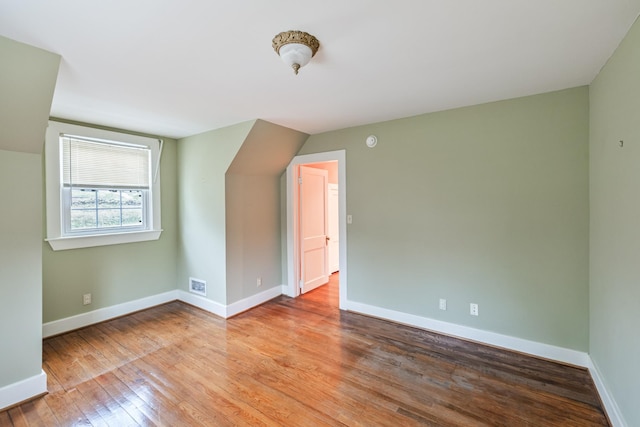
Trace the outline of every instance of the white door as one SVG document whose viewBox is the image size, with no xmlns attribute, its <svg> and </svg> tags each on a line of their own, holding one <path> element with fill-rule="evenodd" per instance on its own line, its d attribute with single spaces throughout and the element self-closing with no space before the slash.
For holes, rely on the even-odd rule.
<svg viewBox="0 0 640 427">
<path fill-rule="evenodd" d="M 338 184 L 328 184 L 328 233 L 329 273 L 334 273 L 339 271 L 339 202 Z"/>
<path fill-rule="evenodd" d="M 327 194 L 328 172 L 324 170 L 300 166 L 300 177 L 299 181 L 300 193 L 300 234 L 301 240 L 300 244 L 301 252 L 301 294 L 327 283 L 329 279 L 328 266 L 327 227 Z"/>
</svg>

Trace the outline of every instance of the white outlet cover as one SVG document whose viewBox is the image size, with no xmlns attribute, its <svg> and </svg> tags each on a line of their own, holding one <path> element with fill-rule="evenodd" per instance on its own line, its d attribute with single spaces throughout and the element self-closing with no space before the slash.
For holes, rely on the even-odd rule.
<svg viewBox="0 0 640 427">
<path fill-rule="evenodd" d="M 447 303 L 446 299 L 440 299 L 439 302 L 439 309 L 442 310 L 446 310 L 447 308 Z"/>
<path fill-rule="evenodd" d="M 479 311 L 478 304 L 474 303 L 470 303 L 470 314 L 474 316 L 478 316 L 479 315 Z"/>
</svg>

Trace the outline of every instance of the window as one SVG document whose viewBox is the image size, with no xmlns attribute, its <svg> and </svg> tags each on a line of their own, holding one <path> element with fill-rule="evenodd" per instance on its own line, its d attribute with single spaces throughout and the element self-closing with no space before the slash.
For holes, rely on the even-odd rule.
<svg viewBox="0 0 640 427">
<path fill-rule="evenodd" d="M 162 142 L 154 139 L 95 129 L 51 121 L 48 126 L 45 148 L 47 205 L 47 240 L 54 250 L 78 248 L 158 239 L 160 234 L 160 192 L 158 167 Z"/>
</svg>

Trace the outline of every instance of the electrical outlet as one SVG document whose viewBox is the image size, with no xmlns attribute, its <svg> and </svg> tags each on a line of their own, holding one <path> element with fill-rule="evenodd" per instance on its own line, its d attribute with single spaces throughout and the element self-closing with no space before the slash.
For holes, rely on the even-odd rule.
<svg viewBox="0 0 640 427">
<path fill-rule="evenodd" d="M 470 303 L 470 315 L 477 316 L 479 315 L 479 309 L 478 304 L 474 303 Z"/>
<path fill-rule="evenodd" d="M 92 296 L 91 293 L 88 293 L 83 295 L 83 305 L 87 305 L 91 304 L 92 300 Z"/>
<path fill-rule="evenodd" d="M 442 310 L 447 310 L 447 303 L 446 299 L 442 299 L 442 297 L 439 301 L 439 309 Z"/>
<path fill-rule="evenodd" d="M 263 286 L 262 285 L 262 279 L 263 278 L 259 277 L 257 279 L 257 287 Z"/>
</svg>

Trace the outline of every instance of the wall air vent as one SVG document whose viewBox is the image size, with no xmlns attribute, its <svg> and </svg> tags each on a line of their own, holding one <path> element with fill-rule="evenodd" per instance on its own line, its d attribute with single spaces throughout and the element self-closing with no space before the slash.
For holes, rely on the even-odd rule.
<svg viewBox="0 0 640 427">
<path fill-rule="evenodd" d="M 191 277 L 189 279 L 189 290 L 190 292 L 204 296 L 206 296 L 206 281 L 202 280 Z"/>
</svg>

